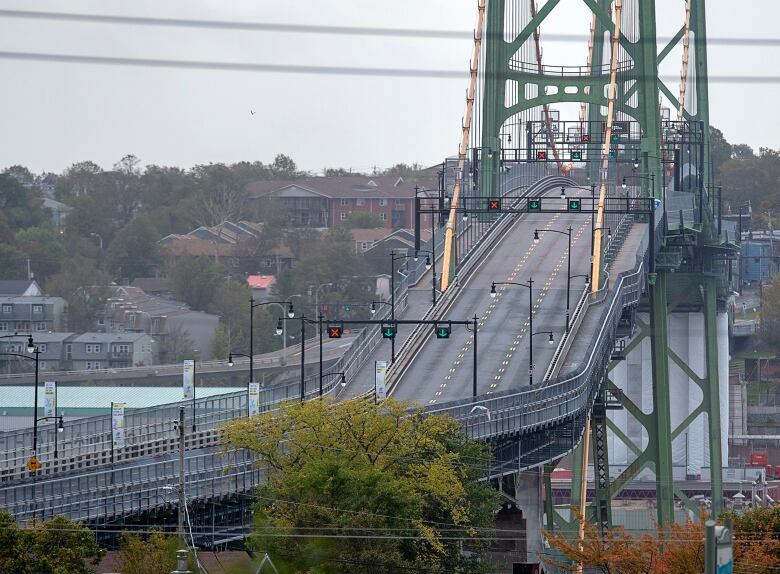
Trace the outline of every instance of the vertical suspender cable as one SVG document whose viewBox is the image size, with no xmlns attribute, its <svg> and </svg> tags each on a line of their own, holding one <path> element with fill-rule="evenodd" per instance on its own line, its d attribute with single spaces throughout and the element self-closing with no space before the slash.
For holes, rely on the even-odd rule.
<svg viewBox="0 0 780 574">
<path fill-rule="evenodd" d="M 451 279 L 454 243 L 453 238 L 456 231 L 457 221 L 457 210 L 463 182 L 475 96 L 482 40 L 482 34 L 485 14 L 486 0 L 478 0 L 478 17 L 474 37 L 474 48 L 471 61 L 469 86 L 467 96 L 465 116 L 462 125 L 462 135 L 459 150 L 458 165 L 451 203 L 450 212 L 445 231 L 445 247 L 443 261 L 441 284 L 441 292 L 444 293 L 448 287 Z"/>
<path fill-rule="evenodd" d="M 686 0 L 685 13 L 685 24 L 683 40 L 683 46 L 682 63 L 680 79 L 679 94 L 677 121 L 684 121 L 685 102 L 687 87 L 689 59 L 690 45 L 690 30 L 691 8 L 691 0 Z"/>
<path fill-rule="evenodd" d="M 620 45 L 621 25 L 623 0 L 615 0 L 615 24 L 612 39 L 612 48 L 610 66 L 610 80 L 608 92 L 608 107 L 602 155 L 602 164 L 600 176 L 599 198 L 597 211 L 596 228 L 594 235 L 594 248 L 591 278 L 592 292 L 598 291 L 601 286 L 600 278 L 602 242 L 602 230 L 604 219 L 605 200 L 607 191 L 607 182 L 609 170 L 609 155 L 611 143 L 612 127 L 614 117 L 618 63 L 620 52 Z"/>
<path fill-rule="evenodd" d="M 586 419 L 583 440 L 583 448 L 581 472 L 581 477 L 582 483 L 580 491 L 579 512 L 578 545 L 579 551 L 583 552 L 583 547 L 585 530 L 587 490 L 587 479 L 588 464 L 590 445 L 590 433 L 591 419 L 589 414 Z M 583 574 L 583 562 L 577 564 L 577 574 Z"/>
</svg>

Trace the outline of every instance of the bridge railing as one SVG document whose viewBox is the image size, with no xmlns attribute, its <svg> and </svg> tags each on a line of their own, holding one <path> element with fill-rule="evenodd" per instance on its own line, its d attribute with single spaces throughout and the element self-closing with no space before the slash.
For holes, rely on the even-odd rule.
<svg viewBox="0 0 780 574">
<path fill-rule="evenodd" d="M 515 391 L 505 391 L 477 401 L 467 399 L 445 407 L 425 409 L 428 413 L 448 415 L 462 422 L 472 437 L 482 439 L 526 432 L 550 425 L 575 416 L 588 409 L 592 403 L 601 378 L 606 370 L 614 347 L 615 335 L 623 307 L 638 302 L 645 269 L 645 253 L 641 253 L 637 258 L 635 269 L 622 275 L 612 284 L 609 280 L 600 292 L 591 295 L 597 302 L 605 294 L 609 295 L 601 302 L 590 306 L 589 312 L 595 313 L 592 323 L 600 326 L 593 339 L 594 343 L 588 356 L 573 375 L 567 375 L 532 388 Z M 474 419 L 479 415 L 483 416 L 481 421 Z"/>
</svg>

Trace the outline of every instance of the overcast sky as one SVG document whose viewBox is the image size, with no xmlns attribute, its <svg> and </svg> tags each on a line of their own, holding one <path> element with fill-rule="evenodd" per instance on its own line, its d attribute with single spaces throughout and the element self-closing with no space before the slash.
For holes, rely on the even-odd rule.
<svg viewBox="0 0 780 574">
<path fill-rule="evenodd" d="M 0 60 L 2 128 L 0 167 L 20 163 L 35 171 L 60 171 L 74 162 L 90 159 L 107 168 L 128 152 L 137 155 L 143 163 L 186 167 L 207 162 L 271 161 L 276 153 L 290 154 L 302 169 L 318 171 L 326 167 L 350 167 L 359 171 L 404 162 L 436 163 L 457 149 L 471 47 L 470 39 L 423 39 L 172 28 L 0 18 L 0 51 L 284 64 L 463 70 L 462 79 L 386 78 L 151 68 Z M 136 16 L 354 26 L 472 30 L 476 14 L 476 0 L 67 0 L 0 0 L 0 8 Z M 780 84 L 741 85 L 713 83 L 710 87 L 711 120 L 731 141 L 778 148 Z M 779 0 L 707 0 L 709 38 L 748 37 L 778 38 Z M 778 75 L 780 47 L 740 46 L 711 46 L 709 56 L 710 75 Z M 563 0 L 541 32 L 587 35 L 589 21 L 581 0 Z M 585 64 L 586 44 L 545 43 L 544 56 L 546 64 Z M 670 36 L 681 23 L 683 0 L 658 0 L 658 36 Z M 679 58 L 666 71 L 679 74 Z"/>
</svg>

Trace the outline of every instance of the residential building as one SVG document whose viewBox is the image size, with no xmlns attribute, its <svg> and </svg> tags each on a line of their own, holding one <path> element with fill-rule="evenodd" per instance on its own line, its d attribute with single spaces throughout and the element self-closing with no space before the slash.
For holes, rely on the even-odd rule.
<svg viewBox="0 0 780 574">
<path fill-rule="evenodd" d="M 355 244 L 355 250 L 358 254 L 363 253 L 373 248 L 375 244 L 384 240 L 394 232 L 386 228 L 370 229 L 355 228 L 350 231 Z"/>
<path fill-rule="evenodd" d="M 258 202 L 270 198 L 281 201 L 290 226 L 324 228 L 348 223 L 351 215 L 361 213 L 374 215 L 383 227 L 395 229 L 404 227 L 411 228 L 414 224 L 415 187 L 419 185 L 394 176 L 346 176 L 305 178 L 289 181 L 261 181 L 248 184 L 246 188 L 250 198 Z M 430 215 L 423 215 L 424 221 L 429 221 Z"/>
<path fill-rule="evenodd" d="M 67 341 L 76 335 L 72 333 L 61 332 L 55 333 L 42 332 L 44 333 L 34 333 L 34 342 L 39 351 L 39 368 L 40 372 L 62 370 L 69 368 L 65 361 L 65 346 Z M 34 370 L 34 362 L 20 358 L 0 356 L 0 372 L 6 373 L 15 372 L 30 372 Z M 19 336 L 0 339 L 0 353 L 17 353 L 27 355 L 28 334 L 20 334 Z"/>
<path fill-rule="evenodd" d="M 287 245 L 282 244 L 260 249 L 259 241 L 262 231 L 262 224 L 245 221 L 234 223 L 228 221 L 220 225 L 209 227 L 200 227 L 185 235 L 175 234 L 168 235 L 159 241 L 161 251 L 166 261 L 166 267 L 170 268 L 177 263 L 180 258 L 202 256 L 207 257 L 224 266 L 242 273 L 265 274 L 277 274 L 282 270 L 292 267 L 294 259 L 292 252 Z"/>
<path fill-rule="evenodd" d="M 251 290 L 254 299 L 259 300 L 264 300 L 270 297 L 272 287 L 275 282 L 275 277 L 272 275 L 249 275 L 247 278 L 247 282 Z"/>
<path fill-rule="evenodd" d="M 71 365 L 69 370 L 92 370 L 108 368 L 120 368 L 138 366 L 147 366 L 155 364 L 158 344 L 153 337 L 143 332 L 124 332 L 122 333 L 86 333 L 72 337 L 65 344 L 65 360 Z"/>
<path fill-rule="evenodd" d="M 104 312 L 98 320 L 97 329 L 109 333 L 144 332 L 155 338 L 160 345 L 164 345 L 167 337 L 176 332 L 186 333 L 201 358 L 210 358 L 212 354 L 211 342 L 216 328 L 219 322 L 219 316 L 190 309 L 185 303 L 148 294 L 136 287 L 126 286 L 112 286 Z"/>
<path fill-rule="evenodd" d="M 61 297 L 15 296 L 0 296 L 0 334 L 11 332 L 27 333 L 34 332 L 63 331 L 67 324 L 67 302 Z"/>
<path fill-rule="evenodd" d="M 55 229 L 60 230 L 63 228 L 68 214 L 72 209 L 71 207 L 48 197 L 44 197 L 43 202 L 44 208 L 49 209 L 51 214 L 51 222 Z"/>
<path fill-rule="evenodd" d="M 40 287 L 36 281 L 32 279 L 25 280 L 0 280 L 0 296 L 21 296 L 36 297 L 43 296 L 43 293 Z"/>
</svg>

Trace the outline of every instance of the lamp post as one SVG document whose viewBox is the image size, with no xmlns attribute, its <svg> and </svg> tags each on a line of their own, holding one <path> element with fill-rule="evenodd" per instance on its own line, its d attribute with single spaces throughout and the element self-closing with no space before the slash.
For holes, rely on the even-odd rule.
<svg viewBox="0 0 780 574">
<path fill-rule="evenodd" d="M 530 277 L 528 283 L 510 282 L 493 282 L 491 285 L 491 289 L 490 294 L 491 298 L 495 298 L 497 294 L 496 289 L 496 285 L 511 285 L 529 288 L 529 332 L 533 334 L 533 302 L 532 291 L 533 281 Z M 529 384 L 533 386 L 533 370 L 534 366 L 533 359 L 533 339 L 532 335 L 529 339 Z"/>
<path fill-rule="evenodd" d="M 570 313 L 570 298 L 571 276 L 571 252 L 572 228 L 570 225 L 566 232 L 550 229 L 535 230 L 533 240 L 536 245 L 540 242 L 539 233 L 544 233 L 549 232 L 556 233 L 567 236 L 568 241 L 567 254 L 567 276 L 566 299 L 566 311 L 565 332 L 569 333 Z"/>
<path fill-rule="evenodd" d="M 56 414 L 53 416 L 48 416 L 40 417 L 36 420 L 39 422 L 50 420 L 56 421 L 56 429 L 54 443 L 54 459 L 58 458 L 58 434 L 64 431 L 64 423 L 62 415 L 57 416 Z M 55 403 L 55 413 L 56 411 L 56 401 Z"/>
<path fill-rule="evenodd" d="M 228 366 L 232 367 L 234 363 L 234 357 L 244 357 L 250 359 L 250 365 L 252 359 L 251 355 L 246 354 L 238 352 L 230 352 L 228 356 Z M 250 379 L 247 385 L 247 416 L 249 416 L 249 399 L 250 387 L 249 385 L 252 381 L 251 370 L 250 366 Z"/>
<path fill-rule="evenodd" d="M 407 254 L 399 254 L 397 255 L 391 251 L 391 287 L 390 285 L 391 293 L 391 320 L 395 322 L 395 262 L 413 257 Z M 396 355 L 395 352 L 395 336 L 391 340 L 391 364 L 395 362 Z"/>
<path fill-rule="evenodd" d="M 419 254 L 426 254 L 426 264 L 425 262 L 426 271 L 432 269 L 432 305 L 436 306 L 436 278 L 435 255 L 433 251 L 423 250 L 419 250 L 415 252 L 414 260 L 417 261 Z"/>
<path fill-rule="evenodd" d="M 287 317 L 292 318 L 295 316 L 292 302 L 286 301 L 278 301 L 256 302 L 255 301 L 254 297 L 250 297 L 250 320 L 249 371 L 249 381 L 250 383 L 254 381 L 253 359 L 254 355 L 254 349 L 253 345 L 254 333 L 253 325 L 254 309 L 262 306 L 275 304 L 276 305 L 280 305 L 282 309 L 287 308 Z M 284 330 L 284 325 L 279 325 L 279 321 L 277 324 L 277 335 L 283 334 Z"/>
<path fill-rule="evenodd" d="M 319 395 L 321 399 L 323 396 L 323 392 L 322 377 L 325 376 L 332 376 L 339 375 L 341 380 L 339 384 L 343 387 L 347 386 L 346 385 L 346 375 L 344 371 L 340 372 L 333 372 L 325 373 L 320 379 Z"/>
<path fill-rule="evenodd" d="M 92 232 L 88 234 L 92 237 L 96 237 L 98 239 L 99 243 L 100 250 L 103 251 L 104 246 L 102 237 L 99 233 L 93 232 Z"/>
</svg>

